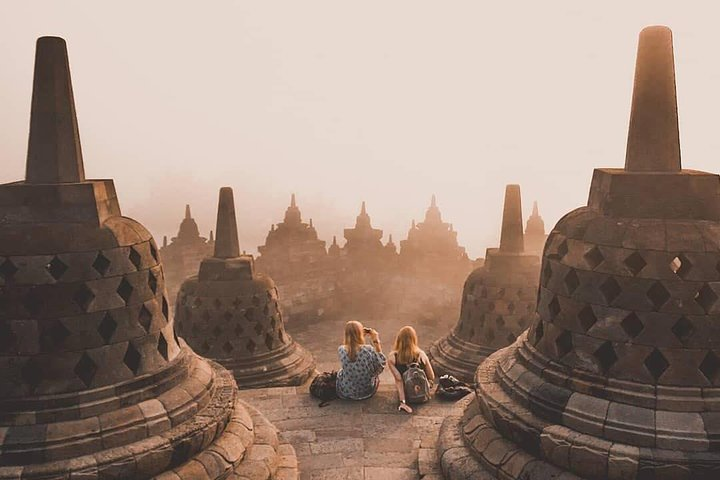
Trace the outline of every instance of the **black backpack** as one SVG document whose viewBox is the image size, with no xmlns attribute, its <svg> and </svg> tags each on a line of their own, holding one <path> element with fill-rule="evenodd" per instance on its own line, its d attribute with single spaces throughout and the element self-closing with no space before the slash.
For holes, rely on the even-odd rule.
<svg viewBox="0 0 720 480">
<path fill-rule="evenodd" d="M 411 363 L 402 375 L 405 397 L 408 404 L 418 404 L 427 402 L 430 398 L 430 391 L 427 377 L 423 368 L 417 363 Z"/>
<path fill-rule="evenodd" d="M 455 401 L 460 399 L 473 392 L 471 386 L 459 380 L 451 375 L 444 375 L 438 378 L 438 383 L 436 391 L 436 396 L 444 400 Z"/>
<path fill-rule="evenodd" d="M 321 400 L 318 407 L 325 407 L 333 400 L 337 398 L 336 386 L 337 376 L 337 371 L 332 371 L 330 372 L 323 372 L 317 375 L 312 381 L 309 389 L 312 396 Z"/>
</svg>

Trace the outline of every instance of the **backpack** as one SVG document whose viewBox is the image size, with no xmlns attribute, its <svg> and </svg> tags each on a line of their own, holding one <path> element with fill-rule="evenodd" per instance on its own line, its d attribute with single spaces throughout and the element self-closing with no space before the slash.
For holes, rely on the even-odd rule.
<svg viewBox="0 0 720 480">
<path fill-rule="evenodd" d="M 323 372 L 317 375 L 312 381 L 309 389 L 312 396 L 321 400 L 319 407 L 325 407 L 333 400 L 337 398 L 336 386 L 337 376 L 337 371 L 332 371 L 330 372 Z"/>
<path fill-rule="evenodd" d="M 450 375 L 444 375 L 439 377 L 436 392 L 436 396 L 444 400 L 454 401 L 458 400 L 473 392 L 469 385 L 461 381 Z"/>
<path fill-rule="evenodd" d="M 402 375 L 405 397 L 407 404 L 417 404 L 427 402 L 430 398 L 430 390 L 428 381 L 425 372 L 418 363 L 411 363 Z"/>
</svg>

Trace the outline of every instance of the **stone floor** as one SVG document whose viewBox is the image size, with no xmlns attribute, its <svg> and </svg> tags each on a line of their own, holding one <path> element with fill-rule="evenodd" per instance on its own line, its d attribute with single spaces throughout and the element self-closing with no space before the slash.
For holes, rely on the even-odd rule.
<svg viewBox="0 0 720 480">
<path fill-rule="evenodd" d="M 309 395 L 308 386 L 245 390 L 241 391 L 241 398 L 249 402 L 263 413 L 281 432 L 280 437 L 293 445 L 297 455 L 300 480 L 441 480 L 435 448 L 441 423 L 447 415 L 461 415 L 458 404 L 433 399 L 428 403 L 417 407 L 412 416 L 396 411 L 397 395 L 390 373 L 386 370 L 381 377 L 381 385 L 377 394 L 369 400 L 358 402 L 336 400 L 322 408 L 318 408 L 318 401 Z M 319 364 L 321 369 L 334 366 Z"/>
</svg>

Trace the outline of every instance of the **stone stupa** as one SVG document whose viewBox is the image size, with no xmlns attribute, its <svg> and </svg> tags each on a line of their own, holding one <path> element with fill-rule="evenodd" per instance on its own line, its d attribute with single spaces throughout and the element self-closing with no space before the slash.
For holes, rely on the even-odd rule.
<svg viewBox="0 0 720 480">
<path fill-rule="evenodd" d="M 429 352 L 432 363 L 439 375 L 450 374 L 466 382 L 472 382 L 478 365 L 491 353 L 512 343 L 529 325 L 535 309 L 539 271 L 539 256 L 524 252 L 520 187 L 516 185 L 506 185 L 500 247 L 487 249 L 484 265 L 471 272 L 464 285 L 460 316 L 457 324 L 450 334 L 432 345 Z"/>
<path fill-rule="evenodd" d="M 544 253 L 536 316 L 530 329 L 512 345 L 491 355 L 476 371 L 477 390 L 463 417 L 448 417 L 444 422 L 438 449 L 446 479 L 645 479 L 704 480 L 720 478 L 720 271 L 720 176 L 681 168 L 672 37 L 670 29 L 658 26 L 642 30 L 639 40 L 625 167 L 595 169 L 587 205 L 565 215 L 550 233 Z"/>
<path fill-rule="evenodd" d="M 41 37 L 37 42 L 29 141 L 25 181 L 0 185 L 0 480 L 93 479 L 219 479 L 296 477 L 298 472 L 279 467 L 279 455 L 295 454 L 289 445 L 279 446 L 275 429 L 259 413 L 239 399 L 232 374 L 220 366 L 197 356 L 175 334 L 167 303 L 162 266 L 154 239 L 140 223 L 121 215 L 113 180 L 85 180 L 66 45 L 60 37 Z"/>
<path fill-rule="evenodd" d="M 295 342 L 286 332 L 275 285 L 270 277 L 255 272 L 253 256 L 240 253 L 232 188 L 220 188 L 214 255 L 203 260 L 197 275 L 189 278 L 184 282 L 178 295 L 176 317 L 179 333 L 196 352 L 219 362 L 232 371 L 240 388 L 299 385 L 305 382 L 315 371 L 315 362 L 312 355 Z"/>
</svg>

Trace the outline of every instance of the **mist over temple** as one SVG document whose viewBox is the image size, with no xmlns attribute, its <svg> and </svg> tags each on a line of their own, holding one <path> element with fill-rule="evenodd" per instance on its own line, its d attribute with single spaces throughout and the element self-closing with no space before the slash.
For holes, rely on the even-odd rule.
<svg viewBox="0 0 720 480">
<path fill-rule="evenodd" d="M 426 6 L 416 1 L 398 16 L 397 5 L 287 5 L 257 18 L 264 5 L 239 2 L 195 6 L 192 28 L 181 21 L 188 5 L 159 8 L 152 1 L 128 28 L 121 10 L 94 23 L 90 2 L 83 17 L 94 36 L 67 35 L 80 55 L 71 66 L 66 40 L 56 35 L 36 38 L 33 71 L 24 78 L 30 106 L 24 178 L 0 184 L 0 480 L 717 480 L 720 475 L 720 175 L 682 167 L 697 151 L 680 146 L 678 102 L 715 104 L 692 74 L 693 62 L 714 63 L 692 40 L 704 32 L 679 21 L 679 85 L 672 30 L 660 25 L 640 29 L 635 58 L 626 31 L 636 6 L 569 4 L 562 15 L 555 4 L 523 5 L 523 15 L 496 16 L 505 6 L 475 5 L 436 5 L 432 21 L 423 23 Z M 16 64 L 33 46 L 11 40 L 15 28 L 27 29 L 24 5 L 16 4 L 0 20 L 9 41 L 0 42 L 2 118 L 16 117 L 15 94 L 5 81 L 22 71 Z M 616 167 L 593 169 L 586 203 L 574 209 L 578 174 L 614 150 L 607 148 L 617 136 L 625 149 L 614 153 Z M 630 98 L 628 124 L 598 129 L 599 99 Z M 66 24 L 64 8 L 46 5 L 33 11 L 31 34 Z M 110 115 L 130 106 L 133 116 L 122 128 L 92 115 L 99 104 Z M 713 129 L 688 122 L 683 146 Z M 155 92 L 151 100 L 127 97 L 136 82 Z M 146 22 L 155 35 L 132 49 Z M 145 204 L 128 216 L 120 197 Z M 613 41 L 625 43 L 624 60 L 614 58 Z M 121 43 L 105 33 L 124 24 Z M 611 14 L 612 33 L 595 30 Z M 560 112 L 569 105 L 578 106 L 570 122 Z M 312 108 L 325 103 L 333 108 L 316 117 Z M 0 127 L 0 142 L 18 132 Z M 153 57 L 151 67 L 138 67 L 146 54 Z M 356 120 L 355 137 L 342 134 Z"/>
</svg>

